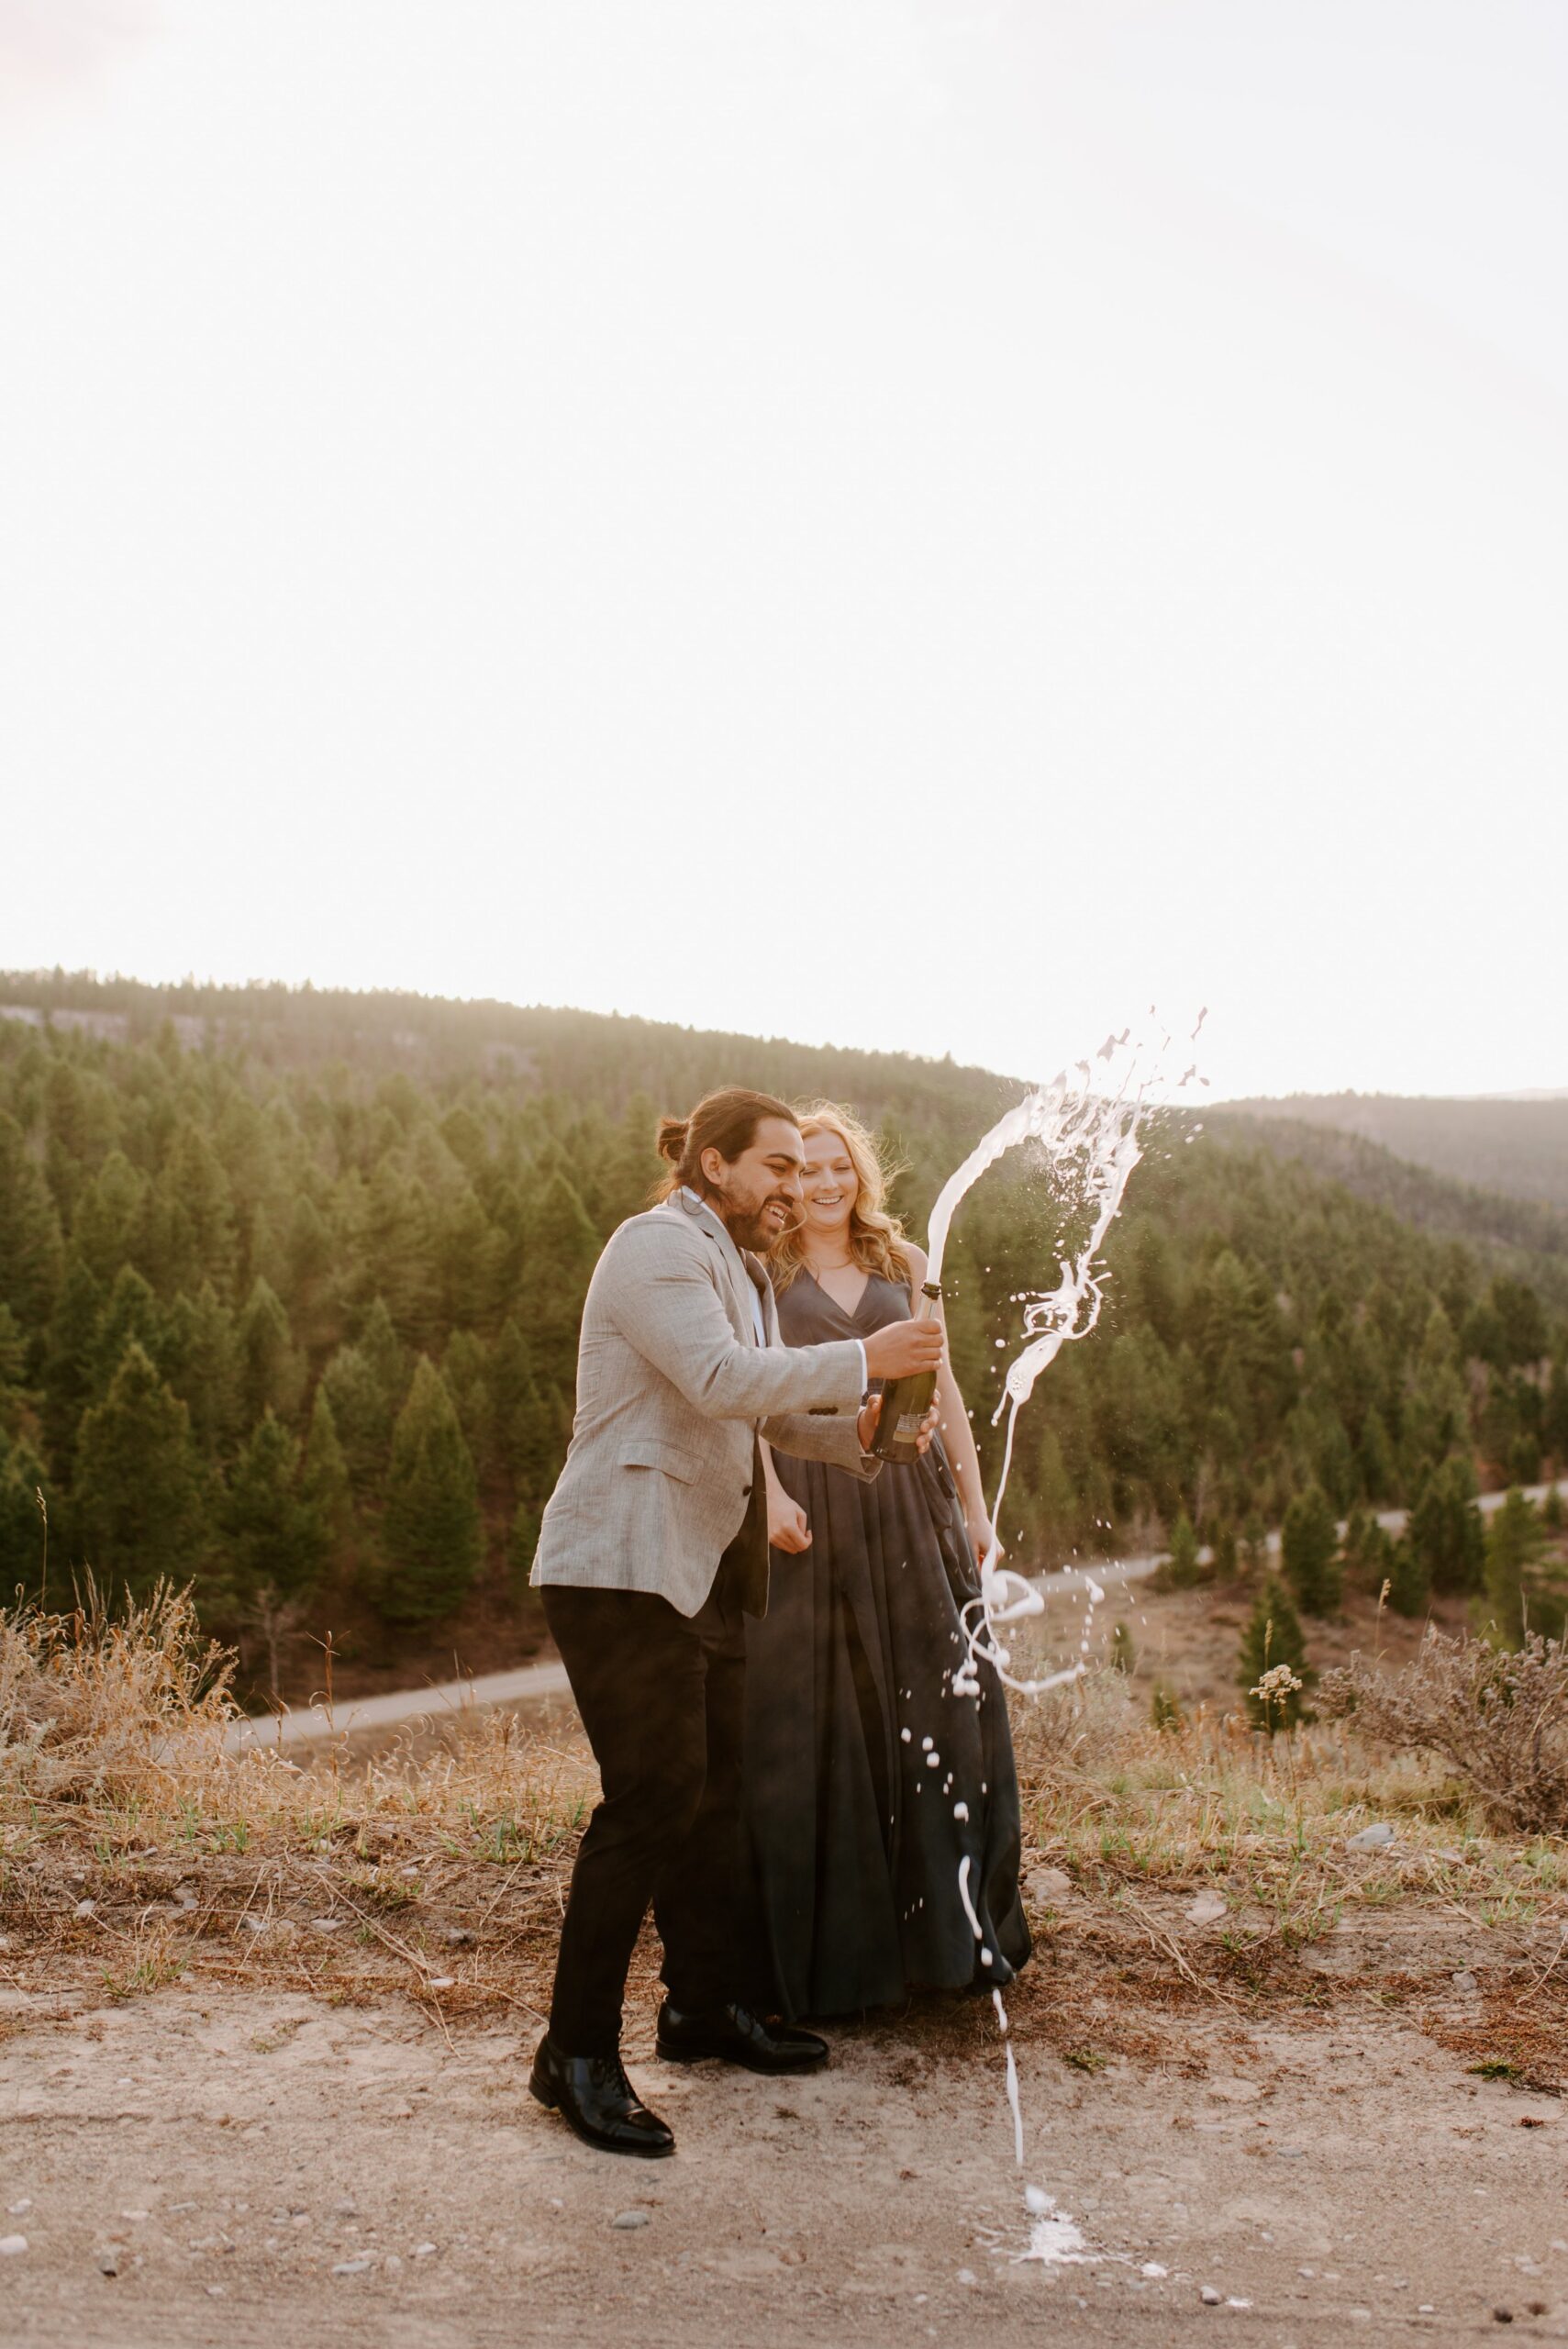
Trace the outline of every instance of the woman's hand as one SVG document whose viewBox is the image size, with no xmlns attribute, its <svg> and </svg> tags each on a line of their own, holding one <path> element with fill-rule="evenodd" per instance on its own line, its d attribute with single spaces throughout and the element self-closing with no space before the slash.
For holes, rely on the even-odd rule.
<svg viewBox="0 0 1568 2349">
<path fill-rule="evenodd" d="M 801 1553 L 811 1546 L 812 1537 L 805 1509 L 781 1488 L 770 1489 L 768 1506 L 768 1536 L 770 1547 L 787 1553 Z"/>
<path fill-rule="evenodd" d="M 965 1528 L 978 1566 L 995 1565 L 1004 1553 L 991 1521 L 983 1507 L 965 1511 Z"/>
</svg>

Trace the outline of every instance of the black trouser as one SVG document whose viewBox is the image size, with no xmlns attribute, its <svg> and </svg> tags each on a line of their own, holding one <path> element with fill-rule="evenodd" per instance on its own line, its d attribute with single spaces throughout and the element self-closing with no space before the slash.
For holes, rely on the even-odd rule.
<svg viewBox="0 0 1568 2349">
<path fill-rule="evenodd" d="M 609 2054 L 618 2048 L 622 2001 L 630 1959 L 651 1900 L 665 1953 L 662 1974 L 674 2007 L 696 2013 L 739 1998 L 740 1806 L 745 1645 L 732 1553 L 728 1552 L 706 1603 L 691 1620 L 657 1595 L 547 1585 L 540 1590 L 546 1616 L 600 1771 L 602 1793 L 578 1852 L 562 1933 L 550 2016 L 550 2034 L 564 2054 Z"/>
</svg>

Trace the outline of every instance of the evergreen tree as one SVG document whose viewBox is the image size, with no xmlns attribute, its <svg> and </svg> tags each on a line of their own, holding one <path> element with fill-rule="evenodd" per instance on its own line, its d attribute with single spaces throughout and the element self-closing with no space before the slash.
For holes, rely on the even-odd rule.
<svg viewBox="0 0 1568 2349">
<path fill-rule="evenodd" d="M 1485 1563 L 1485 1536 L 1480 1513 L 1474 1503 L 1476 1483 L 1469 1460 L 1456 1456 L 1446 1461 L 1422 1481 L 1407 1520 L 1406 1537 L 1432 1589 L 1447 1592 L 1474 1591 L 1482 1586 Z"/>
<path fill-rule="evenodd" d="M 1292 1500 L 1285 1513 L 1282 1536 L 1282 1567 L 1300 1604 L 1309 1614 L 1328 1615 L 1340 1605 L 1342 1580 L 1338 1557 L 1338 1532 L 1332 1507 L 1319 1486 L 1312 1484 Z"/>
<path fill-rule="evenodd" d="M 1568 1587 L 1562 1561 L 1553 1555 L 1539 1512 L 1518 1487 L 1514 1487 L 1494 1515 L 1485 1535 L 1485 1590 L 1486 1609 L 1501 1643 L 1513 1649 L 1521 1645 L 1527 1631 L 1561 1641 L 1568 1613 Z"/>
<path fill-rule="evenodd" d="M 1280 1579 L 1271 1576 L 1260 1586 L 1240 1645 L 1238 1677 L 1253 1727 L 1272 1732 L 1293 1730 L 1302 1718 L 1302 1698 L 1316 1677 L 1307 1666 L 1303 1629 L 1287 1588 Z"/>
<path fill-rule="evenodd" d="M 378 1295 L 373 1298 L 356 1341 L 394 1415 L 408 1391 L 409 1365 L 407 1353 L 398 1337 L 386 1301 Z"/>
<path fill-rule="evenodd" d="M 26 1337 L 9 1307 L 0 1302 L 0 1434 L 14 1432 L 25 1403 L 30 1399 L 25 1386 L 28 1348 Z"/>
<path fill-rule="evenodd" d="M 1362 1422 L 1362 1441 L 1357 1448 L 1357 1464 L 1362 1472 L 1362 1491 L 1370 1501 L 1383 1501 L 1385 1506 L 1399 1497 L 1399 1470 L 1382 1412 L 1374 1407 Z"/>
<path fill-rule="evenodd" d="M 95 1395 L 106 1394 L 128 1344 L 138 1342 L 161 1372 L 166 1369 L 169 1335 L 167 1320 L 148 1281 L 132 1265 L 124 1264 L 117 1275 L 94 1334 L 92 1352 L 92 1385 Z"/>
<path fill-rule="evenodd" d="M 370 1361 L 358 1346 L 340 1345 L 328 1364 L 321 1382 L 356 1497 L 365 1500 L 380 1488 L 390 1452 L 395 1412 L 393 1397 L 384 1388 Z"/>
<path fill-rule="evenodd" d="M 194 1438 L 206 1457 L 211 1458 L 225 1451 L 240 1425 L 233 1314 L 219 1299 L 210 1281 L 204 1279 L 195 1296 L 181 1292 L 168 1312 L 168 1383 L 189 1409 Z"/>
<path fill-rule="evenodd" d="M 1172 1529 L 1170 1553 L 1165 1575 L 1172 1587 L 1182 1589 L 1193 1587 L 1203 1579 L 1198 1541 L 1190 1519 L 1184 1509 Z"/>
<path fill-rule="evenodd" d="M 450 1613 L 466 1595 L 479 1566 L 483 1541 L 475 1473 L 450 1392 L 429 1358 L 421 1356 L 409 1394 L 395 1425 L 381 1538 L 386 1563 L 379 1603 L 391 1622 L 412 1626 L 436 1620 Z"/>
<path fill-rule="evenodd" d="M 273 1289 L 259 1276 L 234 1328 L 237 1389 L 242 1424 L 251 1425 L 267 1410 L 290 1420 L 297 1410 L 304 1383 L 304 1368 L 295 1346 L 286 1314 Z"/>
<path fill-rule="evenodd" d="M 352 1490 L 347 1462 L 339 1442 L 328 1390 L 324 1385 L 318 1386 L 313 1402 L 304 1455 L 302 1490 L 331 1542 L 344 1538 L 352 1521 Z"/>
<path fill-rule="evenodd" d="M 0 1301 L 14 1311 L 20 1325 L 31 1330 L 45 1321 L 52 1309 L 61 1276 L 64 1254 L 58 1215 L 44 1174 L 15 1119 L 0 1110 Z"/>
<path fill-rule="evenodd" d="M 29 1444 L 0 1433 L 0 1600 L 19 1589 L 28 1596 L 41 1596 L 44 1562 L 45 1525 L 39 1497 L 41 1490 L 48 1504 L 47 1481 L 42 1464 Z"/>
<path fill-rule="evenodd" d="M 220 1297 L 231 1297 L 238 1262 L 237 1229 L 230 1186 L 207 1131 L 186 1115 L 176 1124 L 157 1187 L 165 1208 L 165 1239 L 168 1285 L 176 1289 L 197 1290 L 204 1279 L 210 1280 Z"/>
<path fill-rule="evenodd" d="M 45 1337 L 43 1375 L 45 1438 L 49 1455 L 58 1470 L 68 1475 L 74 1452 L 82 1414 L 95 1396 L 96 1335 L 105 1296 L 95 1278 L 73 1247 L 68 1252 L 63 1278 Z"/>
<path fill-rule="evenodd" d="M 268 1408 L 239 1453 L 222 1505 L 221 1519 L 225 1541 L 228 1602 L 261 1631 L 267 1646 L 272 1692 L 278 1694 L 281 1643 L 316 1592 L 327 1560 L 327 1528 L 311 1495 L 299 1489 L 300 1445 Z"/>
<path fill-rule="evenodd" d="M 530 1206 L 528 1220 L 528 1246 L 516 1297 L 508 1305 L 526 1333 L 538 1377 L 570 1393 L 574 1386 L 577 1335 L 584 1297 L 600 1247 L 599 1239 L 570 1182 L 560 1173 L 551 1175 Z"/>
<path fill-rule="evenodd" d="M 206 1524 L 199 1464 L 192 1442 L 186 1408 L 164 1385 L 144 1350 L 133 1341 L 122 1359 L 105 1400 L 83 1414 L 72 1489 L 73 1518 L 87 1563 L 101 1578 L 143 1597 L 161 1577 L 183 1582 L 197 1572 L 203 1558 Z"/>
<path fill-rule="evenodd" d="M 71 1243 L 104 1290 L 110 1288 L 120 1267 L 131 1259 L 141 1218 L 147 1180 L 117 1149 L 106 1159 L 80 1201 L 71 1230 Z"/>
</svg>

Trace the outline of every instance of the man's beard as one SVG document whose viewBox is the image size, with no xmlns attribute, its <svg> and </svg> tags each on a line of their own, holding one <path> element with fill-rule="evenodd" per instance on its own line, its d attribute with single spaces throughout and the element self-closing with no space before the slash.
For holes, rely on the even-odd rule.
<svg viewBox="0 0 1568 2349">
<path fill-rule="evenodd" d="M 721 1187 L 717 1195 L 715 1206 L 737 1246 L 765 1258 L 784 1236 L 803 1220 L 795 1203 L 784 1197 L 767 1197 L 748 1212 L 741 1212 L 732 1207 L 728 1194 Z M 776 1228 L 770 1212 L 775 1207 L 782 1209 L 785 1221 Z"/>
</svg>

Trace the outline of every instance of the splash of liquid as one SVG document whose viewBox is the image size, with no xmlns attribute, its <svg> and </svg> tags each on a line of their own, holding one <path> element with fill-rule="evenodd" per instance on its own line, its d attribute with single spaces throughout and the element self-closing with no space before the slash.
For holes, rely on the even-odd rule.
<svg viewBox="0 0 1568 2349">
<path fill-rule="evenodd" d="M 1125 1062 L 1119 1084 L 1096 1088 L 1088 1061 L 1029 1094 L 995 1125 L 949 1178 L 936 1202 L 929 1222 L 929 1280 L 939 1284 L 954 1211 L 973 1183 L 1008 1150 L 1026 1141 L 1040 1144 L 1055 1171 L 1074 1174 L 1079 1203 L 1090 1210 L 1086 1236 L 1059 1259 L 1056 1286 L 1026 1298 L 1023 1349 L 1011 1363 L 992 1425 L 1007 1413 L 1004 1454 L 990 1520 L 997 1526 L 1011 1465 L 1018 1412 L 1064 1345 L 1087 1336 L 1097 1323 L 1104 1297 L 1099 1252 L 1143 1152 L 1140 1133 L 1161 1067 L 1134 1050 Z M 1088 1598 L 1078 1660 L 1065 1670 L 1030 1680 L 1012 1675 L 1010 1651 L 997 1634 L 1007 1626 L 1044 1612 L 1044 1598 L 1022 1575 L 996 1565 L 994 1553 L 980 1561 L 981 1593 L 962 1609 L 967 1653 L 951 1681 L 952 1693 L 980 1696 L 979 1664 L 983 1658 L 1007 1687 L 1032 1697 L 1078 1678 L 1087 1670 L 1094 1611 L 1106 1594 L 1092 1575 L 1084 1575 Z M 1031 2222 L 1029 2246 L 1016 2257 L 1049 2265 L 1077 2263 L 1086 2256 L 1085 2238 L 1072 2218 L 1035 2184 L 1024 2185 L 1024 2203 Z M 1005 2048 L 1006 2093 L 1013 2121 L 1016 2166 L 1024 2168 L 1024 2134 L 1015 2051 L 999 1987 L 991 1992 Z M 995 1962 L 970 1890 L 968 1854 L 960 1858 L 957 1887 L 984 1968 Z M 1107 1038 L 1095 1058 L 1108 1063 L 1127 1051 L 1130 1030 Z M 1195 1063 L 1177 1083 L 1179 1092 L 1198 1074 Z M 1207 1008 L 1191 1034 L 1195 1040 L 1207 1016 Z"/>
</svg>

